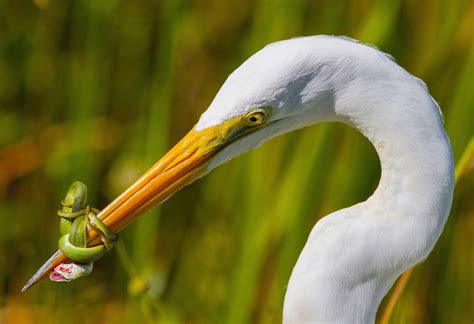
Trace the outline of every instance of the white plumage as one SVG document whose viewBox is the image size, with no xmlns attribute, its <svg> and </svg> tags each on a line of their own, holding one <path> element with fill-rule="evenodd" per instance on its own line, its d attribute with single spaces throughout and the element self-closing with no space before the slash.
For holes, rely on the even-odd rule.
<svg viewBox="0 0 474 324">
<path fill-rule="evenodd" d="M 370 140 L 379 155 L 382 171 L 379 186 L 370 198 L 354 206 L 336 212 L 321 219 L 313 229 L 293 271 L 288 285 L 284 306 L 284 323 L 370 323 L 374 321 L 377 309 L 382 299 L 399 275 L 405 270 L 424 260 L 430 252 L 441 233 L 451 206 L 454 174 L 452 152 L 443 124 L 439 108 L 429 94 L 424 83 L 396 64 L 391 57 L 374 48 L 346 38 L 323 36 L 297 38 L 271 44 L 252 56 L 230 75 L 197 125 L 195 130 L 202 130 L 243 114 L 253 107 L 270 107 L 272 112 L 268 125 L 228 146 L 209 164 L 208 171 L 235 156 L 259 145 L 272 137 L 312 124 L 325 121 L 339 121 L 354 127 Z"/>
</svg>

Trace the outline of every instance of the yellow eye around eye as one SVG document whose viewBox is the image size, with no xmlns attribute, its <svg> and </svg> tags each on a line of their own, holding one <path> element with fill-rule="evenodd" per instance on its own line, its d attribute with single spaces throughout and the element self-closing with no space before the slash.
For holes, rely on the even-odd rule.
<svg viewBox="0 0 474 324">
<path fill-rule="evenodd" d="M 263 124 L 268 118 L 269 112 L 265 109 L 261 108 L 257 108 L 250 111 L 244 116 L 244 120 L 247 125 L 252 126 L 257 126 Z"/>
</svg>

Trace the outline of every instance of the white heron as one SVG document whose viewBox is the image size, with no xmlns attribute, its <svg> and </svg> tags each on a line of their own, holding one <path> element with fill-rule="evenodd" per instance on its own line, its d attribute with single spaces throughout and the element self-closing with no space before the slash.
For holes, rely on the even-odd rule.
<svg viewBox="0 0 474 324">
<path fill-rule="evenodd" d="M 120 231 L 147 208 L 166 199 L 178 190 L 228 160 L 265 142 L 275 136 L 319 122 L 334 121 L 345 123 L 360 131 L 375 147 L 381 163 L 381 178 L 377 190 L 365 201 L 322 218 L 314 227 L 294 268 L 289 281 L 283 308 L 283 323 L 373 323 L 381 300 L 402 272 L 425 259 L 439 238 L 447 218 L 452 201 L 454 177 L 452 150 L 443 125 L 441 112 L 423 82 L 396 64 L 390 56 L 374 48 L 344 37 L 312 36 L 281 41 L 267 46 L 252 56 L 229 76 L 206 111 L 191 132 L 126 191 L 100 213 L 99 217 L 113 230 Z M 29 282 L 30 286 L 66 258 L 58 251 Z M 88 231 L 92 246 L 98 243 L 98 233 Z"/>
</svg>

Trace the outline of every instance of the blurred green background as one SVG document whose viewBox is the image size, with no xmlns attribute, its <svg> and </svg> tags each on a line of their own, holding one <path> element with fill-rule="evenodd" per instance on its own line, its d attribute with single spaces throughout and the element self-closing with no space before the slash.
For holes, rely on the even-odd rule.
<svg viewBox="0 0 474 324">
<path fill-rule="evenodd" d="M 92 276 L 67 285 L 45 282 L 20 295 L 20 288 L 55 249 L 59 238 L 56 212 L 69 185 L 76 179 L 88 184 L 91 204 L 101 209 L 130 184 L 195 124 L 229 73 L 253 53 L 271 42 L 300 35 L 343 34 L 375 45 L 394 56 L 403 67 L 426 82 L 442 109 L 457 162 L 474 132 L 474 3 L 468 0 L 380 1 L 289 0 L 227 1 L 196 0 L 130 1 L 108 0 L 72 1 L 56 0 L 0 0 L 0 322 L 11 323 L 93 323 L 150 322 L 177 323 L 275 323 L 281 321 L 282 303 L 289 275 L 314 223 L 325 214 L 366 199 L 377 186 L 380 166 L 374 150 L 365 138 L 346 126 L 333 124 L 314 126 L 271 141 L 263 147 L 226 164 L 174 196 L 160 208 L 154 208 L 121 235 L 124 244 L 96 263 Z M 457 184 L 452 212 L 441 238 L 429 259 L 416 268 L 394 311 L 391 323 L 473 323 L 473 297 L 474 178 L 471 160 Z"/>
</svg>

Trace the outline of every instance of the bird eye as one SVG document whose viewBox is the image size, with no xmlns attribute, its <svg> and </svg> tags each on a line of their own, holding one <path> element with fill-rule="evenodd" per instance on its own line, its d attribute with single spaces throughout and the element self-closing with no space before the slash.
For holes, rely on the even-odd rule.
<svg viewBox="0 0 474 324">
<path fill-rule="evenodd" d="M 267 109 L 261 108 L 256 108 L 251 110 L 244 115 L 243 119 L 247 125 L 252 126 L 258 126 L 262 124 L 268 119 L 269 113 Z"/>
</svg>

